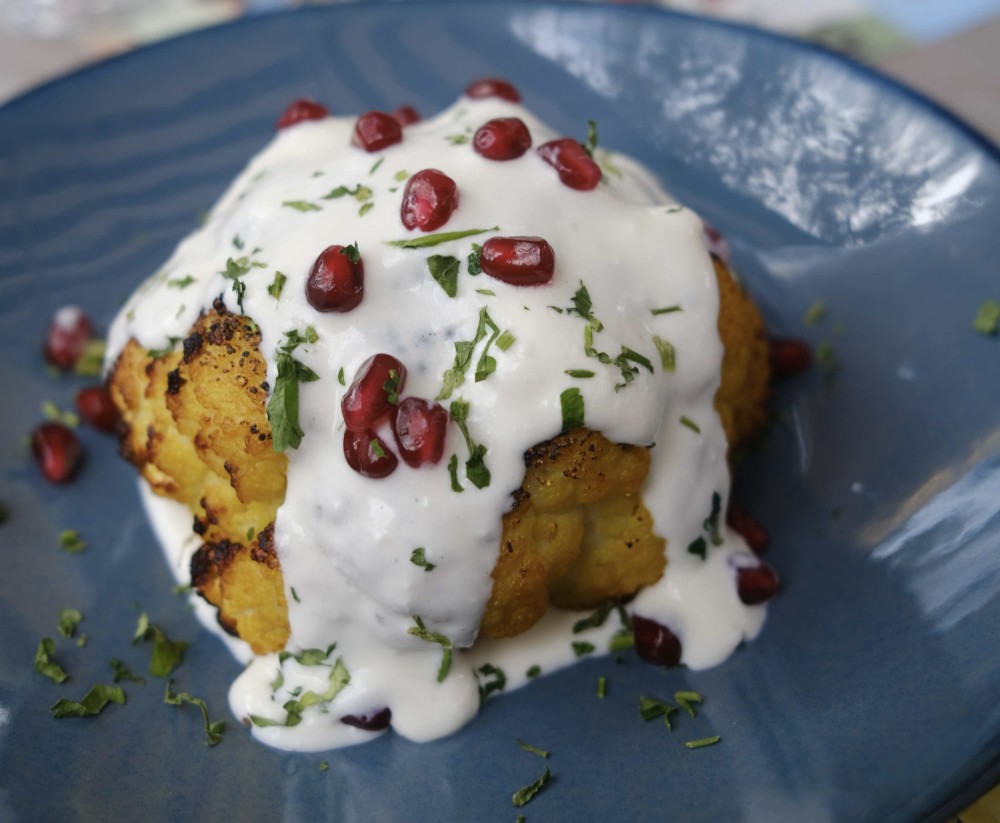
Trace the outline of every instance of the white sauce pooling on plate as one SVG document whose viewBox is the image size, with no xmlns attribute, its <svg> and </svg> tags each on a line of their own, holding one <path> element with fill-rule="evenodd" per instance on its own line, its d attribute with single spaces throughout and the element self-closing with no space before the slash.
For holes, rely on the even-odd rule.
<svg viewBox="0 0 1000 823">
<path fill-rule="evenodd" d="M 203 227 L 184 240 L 166 265 L 131 297 L 109 334 L 109 363 L 132 336 L 151 350 L 183 335 L 218 294 L 237 312 L 232 283 L 222 275 L 229 258 L 245 257 L 243 310 L 259 324 L 272 387 L 276 375 L 274 355 L 288 331 L 314 326 L 319 340 L 296 349 L 295 357 L 320 375 L 318 381 L 300 385 L 301 447 L 289 451 L 287 496 L 276 517 L 275 540 L 288 595 L 292 653 L 337 645 L 328 658 L 306 664 L 272 655 L 256 658 L 234 684 L 229 698 L 235 714 L 286 723 L 285 703 L 311 691 L 319 697 L 297 725 L 253 726 L 256 737 L 280 748 L 314 751 L 361 741 L 373 735 L 339 722 L 342 715 L 368 715 L 390 706 L 394 730 L 417 741 L 451 734 L 476 714 L 479 703 L 476 669 L 488 662 L 505 670 L 508 689 L 522 684 L 532 664 L 549 673 L 575 660 L 570 640 L 587 640 L 603 651 L 618 625 L 614 616 L 600 629 L 572 636 L 571 627 L 581 614 L 554 612 L 517 639 L 473 643 L 489 595 L 505 511 L 524 476 L 523 452 L 561 431 L 560 393 L 577 387 L 585 401 L 585 424 L 618 443 L 656 444 L 643 498 L 668 546 L 668 570 L 661 582 L 641 592 L 628 609 L 669 626 L 683 643 L 683 662 L 695 669 L 715 665 L 764 624 L 765 607 L 745 607 L 736 596 L 734 565 L 750 554 L 739 536 L 723 529 L 725 541 L 702 560 L 685 549 L 703 528 L 716 492 L 725 511 L 729 485 L 725 437 L 713 404 L 723 353 L 717 330 L 718 290 L 698 217 L 674 205 L 649 172 L 623 156 L 607 154 L 616 170 L 593 192 L 573 191 L 532 149 L 516 161 L 484 160 L 463 139 L 492 117 L 520 117 L 532 132 L 533 148 L 559 136 L 516 103 L 463 98 L 433 119 L 405 128 L 403 142 L 372 155 L 350 144 L 354 117 L 304 122 L 281 131 L 230 186 Z M 368 479 L 352 471 L 343 458 L 340 368 L 348 386 L 361 363 L 377 352 L 393 354 L 408 368 L 404 395 L 435 399 L 455 358 L 454 342 L 474 339 L 482 308 L 515 342 L 505 351 L 491 348 L 497 369 L 478 383 L 470 372 L 451 398 L 469 402 L 469 434 L 486 448 L 492 483 L 479 490 L 465 477 L 466 443 L 451 423 L 441 463 L 413 470 L 403 463 L 386 479 Z M 422 237 L 402 227 L 399 210 L 406 177 L 424 168 L 437 168 L 457 181 L 461 202 L 441 232 L 491 228 L 484 234 L 416 250 L 387 246 L 386 241 Z M 543 236 L 556 252 L 556 272 L 550 285 L 517 288 L 465 268 L 472 245 L 493 236 Z M 318 254 L 329 245 L 357 243 L 365 265 L 365 298 L 349 313 L 318 314 L 305 300 L 305 280 Z M 567 310 L 582 281 L 604 329 L 594 335 L 594 347 L 615 356 L 624 344 L 655 364 L 617 392 L 621 371 L 584 355 L 584 318 Z M 427 257 L 444 254 L 461 260 L 457 297 L 449 298 L 428 272 Z M 443 646 L 408 634 L 416 618 L 455 647 L 451 670 L 439 683 Z M 168 524 L 158 500 L 149 508 L 168 547 L 184 537 Z M 675 345 L 676 371 L 663 370 L 654 335 Z M 453 491 L 447 464 L 456 453 L 463 493 Z M 330 699 L 338 658 L 351 677 Z M 288 278 L 279 300 L 266 292 L 279 270 Z M 430 573 L 409 561 L 418 546 L 435 567 Z M 360 184 L 367 192 L 323 199 L 340 186 L 355 192 Z M 593 379 L 573 379 L 566 369 L 592 369 Z M 684 310 L 653 316 L 652 309 L 675 305 Z M 700 434 L 680 423 L 683 416 L 696 423 Z"/>
</svg>

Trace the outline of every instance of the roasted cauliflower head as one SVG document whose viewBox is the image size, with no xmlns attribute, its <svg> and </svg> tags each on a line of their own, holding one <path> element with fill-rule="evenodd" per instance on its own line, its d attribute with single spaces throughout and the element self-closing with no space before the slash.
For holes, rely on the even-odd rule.
<svg viewBox="0 0 1000 823">
<path fill-rule="evenodd" d="M 181 349 L 155 357 L 133 340 L 126 345 L 109 375 L 109 389 L 123 420 L 121 453 L 137 467 L 154 492 L 188 506 L 203 542 L 191 561 L 191 583 L 218 611 L 218 622 L 260 654 L 283 649 L 289 636 L 285 587 L 273 540 L 274 519 L 285 495 L 287 458 L 273 449 L 265 410 L 269 391 L 257 327 L 250 319 L 229 312 L 220 300 L 195 323 Z M 644 446 L 611 443 L 599 433 L 581 427 L 533 447 L 525 455 L 525 477 L 505 515 L 490 597 L 479 630 L 488 637 L 514 636 L 530 628 L 550 606 L 585 609 L 631 594 L 659 579 L 666 566 L 665 544 L 640 496 L 651 458 Z M 724 347 L 721 382 L 714 401 L 731 447 L 752 437 L 765 423 L 769 375 L 767 342 L 761 316 L 724 264 L 714 259 L 721 303 L 717 327 Z"/>
</svg>

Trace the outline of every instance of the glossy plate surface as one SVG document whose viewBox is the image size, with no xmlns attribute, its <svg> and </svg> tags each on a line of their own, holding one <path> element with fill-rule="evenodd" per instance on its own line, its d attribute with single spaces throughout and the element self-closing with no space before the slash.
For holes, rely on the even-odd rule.
<svg viewBox="0 0 1000 823">
<path fill-rule="evenodd" d="M 482 4 L 341 6 L 249 20 L 145 49 L 49 85 L 0 109 L 0 384 L 3 388 L 0 496 L 10 515 L 0 530 L 0 820 L 176 819 L 514 820 L 511 794 L 550 766 L 555 779 L 524 811 L 531 820 L 934 820 L 996 776 L 1000 757 L 1000 608 L 1000 341 L 975 334 L 970 323 L 981 300 L 1000 297 L 1000 165 L 994 150 L 920 99 L 837 57 L 754 31 L 641 8 Z M 172 582 L 139 508 L 132 471 L 92 429 L 80 432 L 90 457 L 78 482 L 63 490 L 43 483 L 22 446 L 45 399 L 67 408 L 81 380 L 47 376 L 38 346 L 51 311 L 69 302 L 83 305 L 103 331 L 126 294 L 163 260 L 246 160 L 269 139 L 277 115 L 293 97 L 315 96 L 340 113 L 410 104 L 429 114 L 451 102 L 471 78 L 497 74 L 519 85 L 529 106 L 560 129 L 583 138 L 589 117 L 598 121 L 603 144 L 635 155 L 729 236 L 737 266 L 775 333 L 830 343 L 840 366 L 828 380 L 818 370 L 778 389 L 776 422 L 765 444 L 740 466 L 735 495 L 768 526 L 774 540 L 768 557 L 787 581 L 762 637 L 715 670 L 663 672 L 632 657 L 594 659 L 487 705 L 475 723 L 451 738 L 420 747 L 390 734 L 369 745 L 321 755 L 282 754 L 254 743 L 226 709 L 226 690 L 240 668 L 171 593 Z M 197 709 L 164 706 L 162 681 L 125 685 L 129 701 L 92 720 L 52 720 L 48 706 L 111 678 L 111 656 L 144 671 L 149 649 L 130 645 L 139 605 L 171 635 L 195 642 L 174 686 L 206 699 L 213 714 L 231 721 L 222 745 L 206 748 Z M 638 716 L 639 694 L 669 697 L 684 687 L 707 696 L 697 720 L 681 716 L 673 733 Z M 35 647 L 51 635 L 72 681 L 57 687 L 31 670 Z M 89 642 L 81 649 L 54 633 L 60 607 L 81 609 Z M 74 557 L 59 551 L 57 534 L 77 528 L 90 546 Z M 802 316 L 815 300 L 825 300 L 826 318 L 807 328 Z M 547 763 L 517 747 L 516 737 L 552 751 Z M 690 752 L 682 742 L 715 734 L 721 744 Z M 597 677 L 610 680 L 606 699 L 594 697 Z"/>
</svg>

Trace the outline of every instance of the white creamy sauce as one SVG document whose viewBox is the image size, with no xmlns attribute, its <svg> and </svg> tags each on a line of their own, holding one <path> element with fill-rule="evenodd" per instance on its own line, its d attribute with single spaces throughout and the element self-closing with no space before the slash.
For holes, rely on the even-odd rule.
<svg viewBox="0 0 1000 823">
<path fill-rule="evenodd" d="M 286 587 L 291 628 L 290 653 L 338 644 L 328 658 L 312 666 L 271 655 L 256 657 L 231 688 L 233 713 L 285 723 L 283 704 L 309 691 L 326 693 L 335 661 L 340 658 L 351 679 L 335 696 L 305 710 L 298 726 L 253 726 L 256 737 L 279 748 L 312 751 L 352 744 L 374 736 L 339 722 L 344 715 L 368 715 L 389 706 L 395 731 L 419 742 L 452 733 L 475 715 L 479 704 L 476 670 L 488 662 L 504 669 L 508 689 L 524 684 L 532 664 L 549 673 L 576 660 L 571 641 L 586 640 L 603 652 L 618 625 L 613 613 L 603 628 L 573 636 L 571 626 L 583 615 L 552 610 L 535 628 L 511 640 L 474 642 L 492 582 L 504 514 L 523 479 L 525 450 L 560 433 L 560 393 L 575 386 L 585 399 L 585 425 L 616 442 L 656 446 L 642 496 L 668 546 L 668 571 L 659 583 L 640 592 L 628 609 L 670 627 L 683 643 L 683 662 L 694 669 L 716 665 L 762 628 L 766 608 L 743 606 L 736 593 L 735 568 L 755 560 L 740 537 L 723 528 L 724 544 L 709 547 L 706 560 L 688 553 L 718 492 L 725 512 L 729 486 L 725 436 L 713 405 L 723 351 L 717 331 L 719 296 L 699 217 L 674 205 L 649 172 L 623 156 L 597 151 L 617 169 L 595 191 L 568 189 L 533 149 L 515 161 L 491 162 L 456 140 L 493 117 L 520 117 L 531 131 L 534 147 L 559 136 L 516 103 L 465 98 L 432 119 L 405 128 L 403 142 L 373 154 L 351 145 L 353 116 L 304 122 L 281 131 L 230 186 L 203 227 L 184 240 L 167 263 L 131 297 L 109 334 L 109 364 L 132 336 L 151 350 L 182 336 L 220 293 L 230 310 L 239 311 L 230 281 L 222 277 L 228 258 L 248 257 L 243 309 L 259 324 L 272 387 L 276 376 L 275 353 L 288 331 L 314 326 L 319 340 L 295 350 L 295 357 L 319 374 L 319 381 L 300 384 L 301 447 L 289 451 L 287 495 L 276 517 L 275 541 Z M 455 341 L 473 340 L 483 306 L 497 326 L 515 337 L 508 351 L 491 350 L 497 370 L 479 383 L 471 370 L 452 398 L 469 401 L 469 434 L 486 448 L 492 483 L 479 490 L 465 477 L 466 444 L 454 423 L 449 426 L 442 462 L 413 469 L 402 463 L 387 479 L 367 479 L 351 469 L 343 458 L 340 368 L 348 386 L 360 365 L 374 353 L 392 353 L 409 371 L 402 395 L 435 399 L 455 358 Z M 439 169 L 457 181 L 460 204 L 440 232 L 490 228 L 486 233 L 417 250 L 387 246 L 386 241 L 420 237 L 402 226 L 399 211 L 406 176 L 426 168 Z M 556 252 L 555 275 L 547 286 L 517 287 L 465 270 L 472 245 L 493 236 L 543 236 Z M 356 243 L 365 264 L 365 300 L 350 313 L 317 313 L 305 299 L 305 280 L 318 254 L 329 245 Z M 584 355 L 584 318 L 566 311 L 582 281 L 604 329 L 594 335 L 594 347 L 615 356 L 624 345 L 649 358 L 656 367 L 617 392 L 621 371 Z M 181 580 L 193 547 L 187 510 L 181 527 L 161 501 L 146 494 L 147 506 Z M 427 271 L 430 255 L 450 255 L 461 260 L 457 297 L 449 298 Z M 438 683 L 442 646 L 408 634 L 417 616 L 456 647 L 450 673 Z M 676 371 L 663 370 L 653 335 L 675 345 Z M 367 212 L 353 195 L 323 199 L 333 188 L 370 188 Z M 447 464 L 456 453 L 463 493 L 453 492 Z M 278 300 L 266 292 L 278 270 L 288 279 Z M 429 573 L 409 561 L 417 546 L 436 567 Z M 566 369 L 592 369 L 593 379 L 573 379 Z M 676 305 L 683 310 L 654 316 L 651 309 Z M 299 211 L 286 202 L 313 204 L 318 210 Z M 697 424 L 700 434 L 680 423 L 682 416 Z"/>
</svg>

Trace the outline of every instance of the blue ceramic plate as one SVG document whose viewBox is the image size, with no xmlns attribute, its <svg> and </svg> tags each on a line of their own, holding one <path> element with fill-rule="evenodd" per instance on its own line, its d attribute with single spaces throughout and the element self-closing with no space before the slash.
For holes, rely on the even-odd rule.
<svg viewBox="0 0 1000 823">
<path fill-rule="evenodd" d="M 539 776 L 543 761 L 517 747 L 516 737 L 551 750 L 552 783 L 525 809 L 530 820 L 938 820 L 1000 776 L 1000 607 L 1000 379 L 1000 341 L 973 332 L 971 321 L 984 298 L 1000 298 L 1000 165 L 996 151 L 928 103 L 839 57 L 750 30 L 642 8 L 495 3 L 344 6 L 249 20 L 145 49 L 46 86 L 0 109 L 0 384 L 3 388 L 0 495 L 9 512 L 0 543 L 0 820 L 173 819 L 514 820 L 511 793 Z M 769 557 L 787 581 L 761 638 L 710 672 L 660 671 L 625 657 L 594 659 L 487 705 L 478 720 L 450 739 L 420 746 L 389 734 L 366 746 L 319 755 L 285 754 L 259 746 L 232 717 L 223 744 L 207 748 L 197 710 L 164 705 L 162 681 L 125 685 L 129 701 L 92 720 L 53 720 L 48 706 L 110 679 L 109 657 L 144 670 L 149 650 L 129 645 L 139 606 L 172 635 L 194 642 L 174 687 L 205 698 L 213 715 L 227 717 L 226 690 L 239 667 L 171 592 L 171 580 L 139 509 L 133 472 L 93 430 L 80 431 L 90 458 L 78 482 L 60 489 L 41 481 L 22 444 L 46 399 L 68 407 L 80 380 L 47 376 L 38 345 L 52 310 L 75 301 L 105 329 L 126 293 L 161 262 L 249 157 L 270 138 L 277 113 L 294 97 L 314 96 L 343 113 L 410 103 L 428 114 L 449 103 L 472 77 L 505 75 L 523 90 L 527 104 L 567 133 L 583 135 L 588 117 L 598 120 L 603 144 L 631 153 L 658 171 L 676 194 L 728 233 L 738 267 L 775 333 L 823 343 L 839 364 L 782 386 L 775 397 L 776 421 L 764 445 L 740 466 L 736 494 L 774 535 Z M 667 696 L 685 687 L 707 696 L 696 721 L 682 716 L 674 733 L 638 717 L 639 694 Z M 72 680 L 58 687 L 32 671 L 33 654 L 42 636 L 52 636 Z M 59 608 L 81 609 L 89 642 L 81 648 L 55 634 Z M 56 535 L 77 528 L 90 545 L 81 555 L 61 553 Z M 691 752 L 682 742 L 715 734 L 721 744 Z M 819 299 L 826 317 L 807 328 L 803 313 Z M 597 677 L 610 680 L 606 699 L 594 697 Z"/>
</svg>

